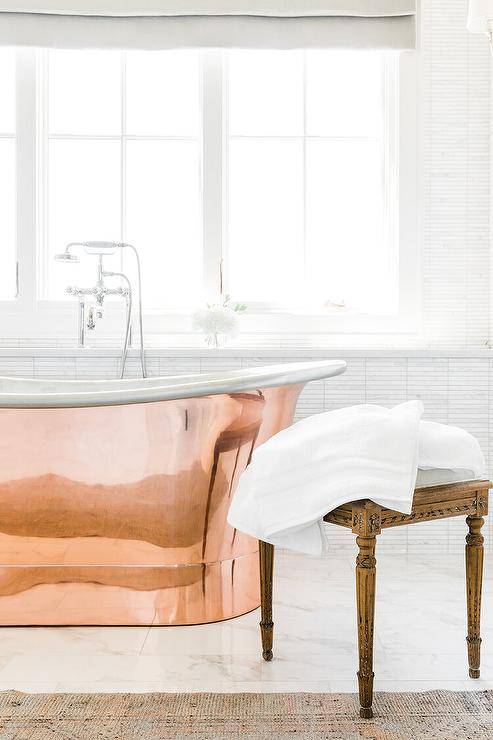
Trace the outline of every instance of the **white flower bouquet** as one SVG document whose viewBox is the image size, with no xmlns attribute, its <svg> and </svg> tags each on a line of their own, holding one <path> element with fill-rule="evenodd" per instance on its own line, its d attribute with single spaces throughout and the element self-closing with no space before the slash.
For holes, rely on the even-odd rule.
<svg viewBox="0 0 493 740">
<path fill-rule="evenodd" d="M 193 316 L 193 328 L 202 331 L 205 335 L 205 340 L 208 346 L 218 348 L 225 338 L 233 338 L 239 333 L 239 315 L 245 311 L 247 307 L 245 304 L 238 304 L 231 305 L 229 296 L 225 296 L 224 300 L 220 303 L 214 304 L 209 304 L 203 309 L 196 311 Z"/>
</svg>

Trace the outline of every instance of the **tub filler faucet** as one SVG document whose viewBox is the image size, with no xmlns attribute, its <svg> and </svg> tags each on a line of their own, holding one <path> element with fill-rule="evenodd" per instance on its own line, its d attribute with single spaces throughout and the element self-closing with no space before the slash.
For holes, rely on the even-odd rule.
<svg viewBox="0 0 493 740">
<path fill-rule="evenodd" d="M 80 263 L 80 257 L 73 252 L 81 247 L 86 254 L 97 257 L 97 273 L 96 282 L 93 287 L 83 288 L 70 285 L 65 291 L 70 295 L 78 299 L 78 343 L 80 347 L 84 347 L 86 342 L 86 331 L 90 331 L 95 329 L 97 321 L 103 319 L 103 306 L 106 296 L 120 296 L 125 301 L 126 307 L 125 336 L 121 364 L 120 378 L 124 377 L 125 368 L 132 337 L 132 320 L 133 292 L 130 280 L 123 272 L 106 271 L 103 263 L 104 257 L 115 254 L 119 250 L 128 249 L 132 251 L 135 257 L 137 266 L 138 298 L 138 314 L 140 341 L 140 358 L 142 377 L 147 377 L 144 347 L 142 308 L 141 273 L 139 256 L 135 246 L 125 243 L 101 241 L 90 241 L 86 242 L 72 242 L 67 245 L 63 253 L 55 255 L 55 261 L 71 263 Z M 109 278 L 118 278 L 124 282 L 124 286 L 109 287 L 104 280 Z M 86 304 L 87 299 L 94 299 L 96 307 L 90 306 L 88 310 Z"/>
</svg>

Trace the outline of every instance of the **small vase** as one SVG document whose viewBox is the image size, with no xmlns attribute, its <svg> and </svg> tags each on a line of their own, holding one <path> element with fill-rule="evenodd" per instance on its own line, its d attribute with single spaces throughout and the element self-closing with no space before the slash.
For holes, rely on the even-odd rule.
<svg viewBox="0 0 493 740">
<path fill-rule="evenodd" d="M 206 336 L 205 341 L 208 347 L 212 349 L 218 349 L 226 344 L 226 334 L 214 333 Z"/>
</svg>

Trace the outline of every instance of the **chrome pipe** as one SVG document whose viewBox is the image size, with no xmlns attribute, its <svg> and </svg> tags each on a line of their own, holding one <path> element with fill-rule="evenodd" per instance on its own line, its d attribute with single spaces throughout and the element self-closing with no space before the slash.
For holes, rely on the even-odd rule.
<svg viewBox="0 0 493 740">
<path fill-rule="evenodd" d="M 132 289 L 130 281 L 124 273 L 112 271 L 108 272 L 105 271 L 101 273 L 101 278 L 108 277 L 118 277 L 124 280 L 127 285 L 127 290 L 126 301 L 127 305 L 126 320 L 126 327 L 124 344 L 121 364 L 120 379 L 123 379 L 127 360 L 130 341 L 131 331 L 132 303 Z"/>
<path fill-rule="evenodd" d="M 82 348 L 85 346 L 85 303 L 84 299 L 79 301 L 78 324 L 78 346 Z"/>
<path fill-rule="evenodd" d="M 142 307 L 142 292 L 141 269 L 140 257 L 136 248 L 133 244 L 127 243 L 121 243 L 120 247 L 132 250 L 135 256 L 137 267 L 138 295 L 138 313 L 140 342 L 140 356 L 142 376 L 143 378 L 147 378 L 147 371 L 144 346 L 143 316 Z"/>
</svg>

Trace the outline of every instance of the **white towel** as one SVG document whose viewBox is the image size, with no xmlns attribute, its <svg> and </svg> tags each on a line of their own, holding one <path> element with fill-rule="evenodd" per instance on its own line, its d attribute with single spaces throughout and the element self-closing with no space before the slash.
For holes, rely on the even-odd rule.
<svg viewBox="0 0 493 740">
<path fill-rule="evenodd" d="M 316 555 L 327 554 L 327 541 L 322 519 L 326 513 L 346 502 L 368 498 L 383 506 L 405 513 L 410 513 L 418 467 L 472 470 L 474 478 L 484 475 L 484 460 L 478 443 L 470 434 L 458 428 L 421 420 L 424 405 L 419 401 L 411 401 L 389 409 L 375 405 L 360 405 L 308 417 L 274 436 L 255 451 L 250 465 L 242 475 L 228 514 L 229 523 L 241 531 L 278 546 Z"/>
</svg>

